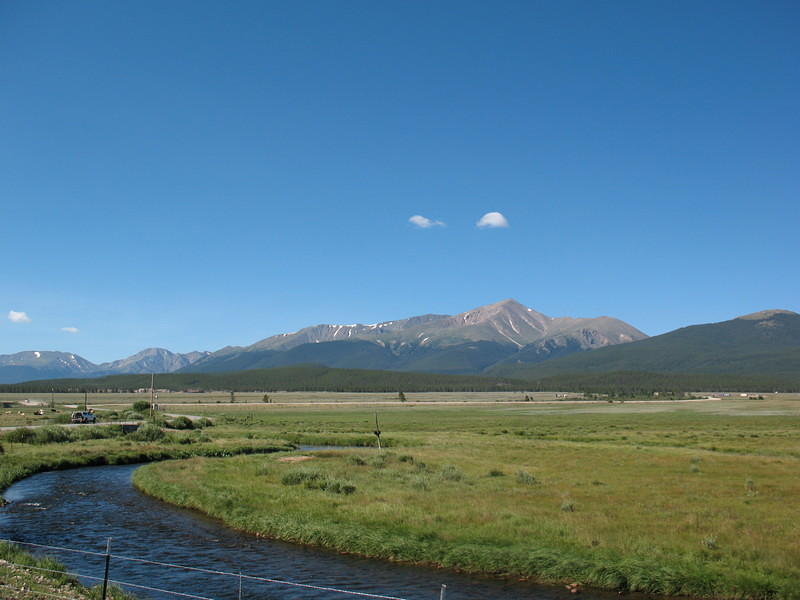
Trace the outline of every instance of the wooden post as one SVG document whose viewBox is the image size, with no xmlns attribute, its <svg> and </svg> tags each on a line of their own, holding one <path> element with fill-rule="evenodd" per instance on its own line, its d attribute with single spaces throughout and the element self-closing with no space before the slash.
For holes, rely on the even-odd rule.
<svg viewBox="0 0 800 600">
<path fill-rule="evenodd" d="M 441 586 L 440 595 L 440 600 L 445 600 L 446 596 L 446 592 L 447 586 L 446 584 L 442 584 Z"/>
<path fill-rule="evenodd" d="M 379 428 L 377 411 L 375 414 L 375 429 L 373 433 L 376 435 L 377 439 L 377 444 L 379 452 L 382 452 L 380 436 L 381 432 Z"/>
<path fill-rule="evenodd" d="M 107 538 L 107 549 L 105 557 L 105 563 L 104 576 L 102 590 L 102 600 L 106 600 L 109 575 L 110 557 L 110 548 L 111 538 Z"/>
</svg>

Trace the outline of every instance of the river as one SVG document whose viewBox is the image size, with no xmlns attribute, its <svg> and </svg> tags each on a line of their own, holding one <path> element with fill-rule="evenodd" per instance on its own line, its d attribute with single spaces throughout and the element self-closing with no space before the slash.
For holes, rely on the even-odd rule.
<svg viewBox="0 0 800 600">
<path fill-rule="evenodd" d="M 92 467 L 42 473 L 13 484 L 4 495 L 11 503 L 0 510 L 0 538 L 104 553 L 107 538 L 111 538 L 110 578 L 115 580 L 217 600 L 277 600 L 300 599 L 337 600 L 355 598 L 338 592 L 290 586 L 123 560 L 120 556 L 282 580 L 416 600 L 437 600 L 443 583 L 447 586 L 446 600 L 520 599 L 533 600 L 563 600 L 576 597 L 563 588 L 489 578 L 338 554 L 306 547 L 263 539 L 229 529 L 217 521 L 191 511 L 179 509 L 143 495 L 132 486 L 131 477 L 137 465 Z M 103 577 L 103 556 L 47 551 L 75 572 L 95 577 Z M 182 598 L 179 595 L 130 588 L 139 597 L 160 600 Z M 580 595 L 581 600 L 610 600 L 618 595 L 584 590 Z"/>
</svg>

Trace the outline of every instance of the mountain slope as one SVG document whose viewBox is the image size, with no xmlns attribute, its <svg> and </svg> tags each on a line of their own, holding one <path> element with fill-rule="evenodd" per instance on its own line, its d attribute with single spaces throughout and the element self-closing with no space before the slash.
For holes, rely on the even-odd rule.
<svg viewBox="0 0 800 600">
<path fill-rule="evenodd" d="M 10 383 L 18 381 L 23 381 L 30 378 L 45 379 L 64 377 L 73 377 L 90 376 L 96 372 L 96 365 L 76 354 L 51 351 L 24 351 L 9 355 L 0 355 L 0 383 Z"/>
<path fill-rule="evenodd" d="M 628 344 L 613 346 L 555 359 L 536 365 L 520 364 L 510 360 L 492 367 L 489 372 L 498 375 L 534 378 L 570 373 L 584 374 L 623 371 L 643 371 L 657 373 L 733 373 L 796 374 L 800 369 L 800 315 L 789 311 L 771 310 L 743 316 L 724 322 L 691 326 Z"/>
<path fill-rule="evenodd" d="M 553 318 L 526 307 L 514 300 L 510 299 L 451 316 L 430 314 L 372 324 L 334 325 L 324 324 L 307 327 L 293 333 L 275 335 L 245 347 L 226 347 L 194 363 L 182 372 L 220 372 L 234 365 L 238 368 L 261 368 L 303 363 L 314 363 L 343 368 L 364 368 L 453 373 L 478 373 L 498 362 L 513 359 L 524 362 L 536 362 L 571 353 L 646 338 L 645 334 L 624 322 L 608 317 L 578 319 L 566 317 Z"/>
</svg>

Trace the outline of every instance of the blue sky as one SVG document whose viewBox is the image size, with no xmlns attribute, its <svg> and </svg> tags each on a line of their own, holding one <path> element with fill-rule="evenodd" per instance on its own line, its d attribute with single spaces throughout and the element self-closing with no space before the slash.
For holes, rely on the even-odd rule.
<svg viewBox="0 0 800 600">
<path fill-rule="evenodd" d="M 510 297 L 551 316 L 616 316 L 652 335 L 693 323 L 716 321 L 771 307 L 800 311 L 799 255 L 800 7 L 796 2 L 381 2 L 23 1 L 0 2 L 0 251 L 0 353 L 42 349 L 73 351 L 97 362 L 118 358 L 152 345 L 183 352 L 249 342 L 319 322 L 372 322 L 432 312 L 450 314 Z M 477 227 L 487 212 L 501 212 L 509 227 Z M 425 228 L 408 221 L 413 215 L 444 223 Z"/>
</svg>

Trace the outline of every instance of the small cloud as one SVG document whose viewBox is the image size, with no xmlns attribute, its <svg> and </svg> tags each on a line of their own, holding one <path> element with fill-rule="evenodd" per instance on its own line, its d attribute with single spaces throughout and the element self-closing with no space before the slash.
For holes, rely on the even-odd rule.
<svg viewBox="0 0 800 600">
<path fill-rule="evenodd" d="M 408 219 L 409 222 L 416 226 L 420 228 L 428 228 L 440 226 L 445 226 L 444 222 L 436 220 L 432 220 L 426 217 L 419 215 L 414 215 Z"/>
<path fill-rule="evenodd" d="M 8 318 L 11 322 L 18 323 L 27 323 L 32 322 L 28 315 L 24 312 L 17 312 L 19 311 L 10 310 L 8 314 Z"/>
<path fill-rule="evenodd" d="M 63 327 L 62 326 L 61 331 L 72 334 L 76 334 L 79 333 L 79 329 L 75 327 Z"/>
<path fill-rule="evenodd" d="M 480 228 L 505 228 L 509 227 L 509 223 L 505 216 L 498 212 L 489 212 L 484 214 L 476 224 Z"/>
</svg>

